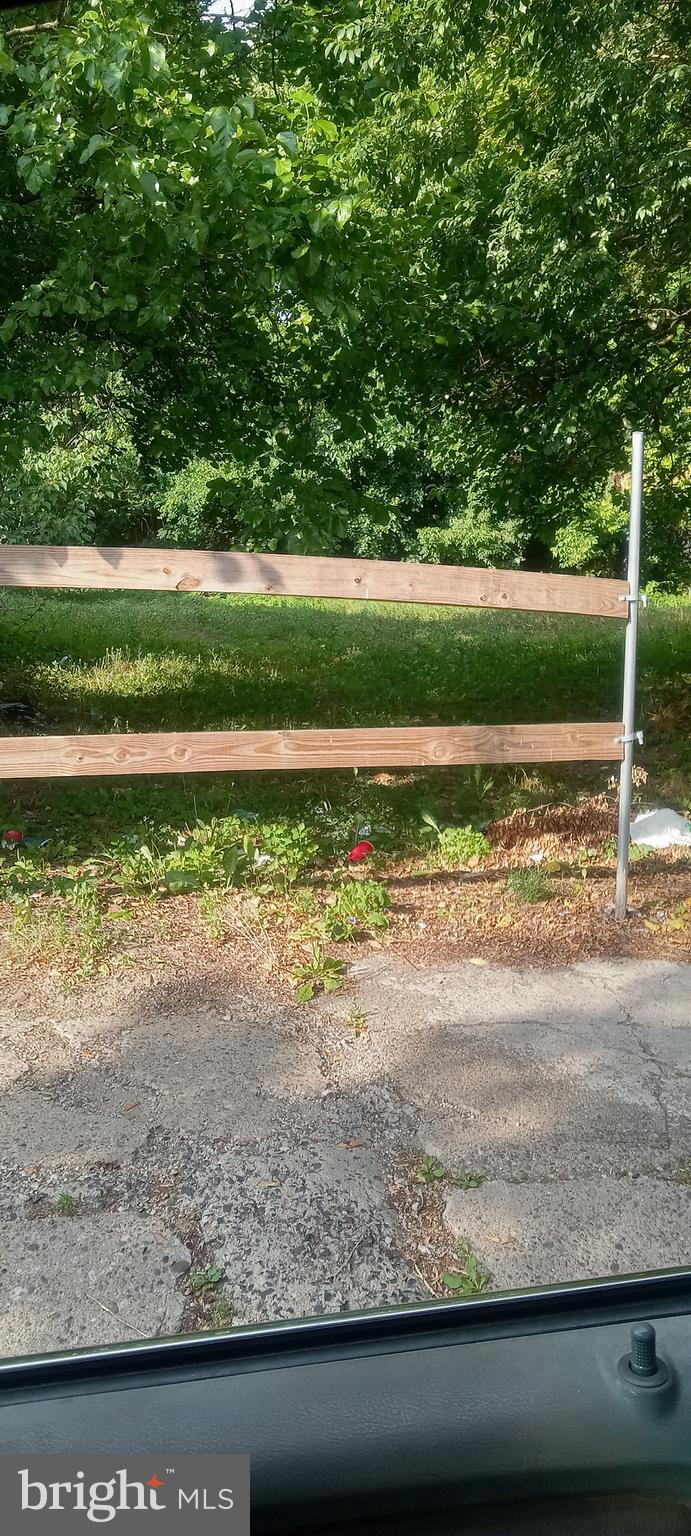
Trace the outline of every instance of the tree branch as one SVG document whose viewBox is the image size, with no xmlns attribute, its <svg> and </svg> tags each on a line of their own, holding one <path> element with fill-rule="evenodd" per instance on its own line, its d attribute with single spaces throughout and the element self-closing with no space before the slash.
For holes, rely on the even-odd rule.
<svg viewBox="0 0 691 1536">
<path fill-rule="evenodd" d="M 273 92 L 276 100 L 279 100 L 279 94 L 276 75 L 276 27 L 278 6 L 279 0 L 275 0 L 272 16 L 271 45 L 271 58 L 272 80 Z"/>
<path fill-rule="evenodd" d="M 8 38 L 20 35 L 28 35 L 56 29 L 58 25 L 58 20 L 54 19 L 49 21 L 32 24 L 27 26 L 11 29 L 4 35 Z"/>
</svg>

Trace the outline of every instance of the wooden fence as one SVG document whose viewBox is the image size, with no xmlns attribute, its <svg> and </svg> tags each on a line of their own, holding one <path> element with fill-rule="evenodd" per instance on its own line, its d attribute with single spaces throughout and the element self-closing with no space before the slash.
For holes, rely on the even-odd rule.
<svg viewBox="0 0 691 1536">
<path fill-rule="evenodd" d="M 632 593 L 626 580 L 332 558 L 151 549 L 38 546 L 4 546 L 0 551 L 0 586 L 11 588 L 63 588 L 248 593 L 270 596 L 309 596 L 584 615 L 626 622 Z M 19 737 L 0 738 L 0 779 L 186 772 L 361 767 L 406 767 L 565 761 L 622 761 L 623 725 L 619 721 L 604 723 L 293 730 Z"/>
</svg>

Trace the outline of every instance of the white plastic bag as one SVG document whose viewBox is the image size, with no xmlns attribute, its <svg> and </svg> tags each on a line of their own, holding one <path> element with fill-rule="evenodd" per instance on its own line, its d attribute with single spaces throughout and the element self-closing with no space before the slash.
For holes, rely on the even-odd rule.
<svg viewBox="0 0 691 1536">
<path fill-rule="evenodd" d="M 644 846 L 656 849 L 664 849 L 678 845 L 691 845 L 691 823 L 670 808 L 662 808 L 639 814 L 631 825 L 630 836 L 632 842 Z"/>
</svg>

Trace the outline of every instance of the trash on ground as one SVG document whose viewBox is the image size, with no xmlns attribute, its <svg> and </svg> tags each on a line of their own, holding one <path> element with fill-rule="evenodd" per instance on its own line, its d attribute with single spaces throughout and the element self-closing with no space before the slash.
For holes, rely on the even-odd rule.
<svg viewBox="0 0 691 1536">
<path fill-rule="evenodd" d="M 347 859 L 351 862 L 358 862 L 366 858 L 368 854 L 374 852 L 374 848 L 371 842 L 364 840 L 357 843 L 350 851 Z"/>
<path fill-rule="evenodd" d="M 662 808 L 639 814 L 631 825 L 630 832 L 631 841 L 636 844 L 656 849 L 664 849 L 681 845 L 691 845 L 691 822 L 670 808 Z"/>
<path fill-rule="evenodd" d="M 21 843 L 24 839 L 24 835 L 22 831 L 11 829 L 7 829 L 2 836 L 2 845 L 5 847 L 15 847 Z"/>
</svg>

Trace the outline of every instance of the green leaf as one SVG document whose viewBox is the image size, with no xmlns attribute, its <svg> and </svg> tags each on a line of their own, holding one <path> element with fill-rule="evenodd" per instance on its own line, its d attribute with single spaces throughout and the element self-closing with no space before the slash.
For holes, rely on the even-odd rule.
<svg viewBox="0 0 691 1536">
<path fill-rule="evenodd" d="M 299 984 L 295 990 L 295 1000 L 299 1005 L 311 1000 L 314 996 L 315 992 L 314 984 L 308 980 Z"/>
<path fill-rule="evenodd" d="M 165 885 L 172 894 L 179 894 L 199 889 L 201 884 L 199 875 L 195 870 L 175 869 L 170 869 L 165 872 L 164 879 Z"/>
<path fill-rule="evenodd" d="M 149 76 L 152 78 L 160 74 L 169 75 L 169 69 L 165 50 L 162 44 L 157 41 L 153 41 L 148 44 L 149 66 Z"/>
<path fill-rule="evenodd" d="M 323 119 L 319 119 L 312 125 L 315 132 L 332 141 L 337 139 L 339 135 L 339 130 L 336 124 L 329 120 Z"/>
<path fill-rule="evenodd" d="M 102 79 L 103 88 L 105 92 L 116 100 L 120 98 L 123 75 L 122 67 L 112 61 L 106 68 L 103 74 Z"/>
<path fill-rule="evenodd" d="M 291 131 L 279 132 L 276 136 L 277 143 L 283 147 L 291 159 L 296 158 L 299 152 L 298 140 L 296 134 Z"/>
<path fill-rule="evenodd" d="M 80 156 L 79 163 L 83 164 L 89 161 L 102 145 L 107 142 L 106 138 L 103 134 L 95 133 L 90 138 L 87 145 Z"/>
<path fill-rule="evenodd" d="M 139 179 L 143 190 L 148 199 L 153 203 L 157 203 L 160 199 L 160 184 L 157 175 L 152 172 L 149 171 L 142 173 Z"/>
<path fill-rule="evenodd" d="M 467 1291 L 469 1288 L 469 1277 L 464 1273 L 446 1273 L 442 1275 L 442 1284 L 448 1289 L 454 1291 Z"/>
<path fill-rule="evenodd" d="M 206 1269 L 192 1273 L 190 1277 L 190 1283 L 195 1290 L 204 1291 L 214 1288 L 221 1280 L 223 1276 L 223 1270 L 216 1266 L 208 1266 Z"/>
</svg>

